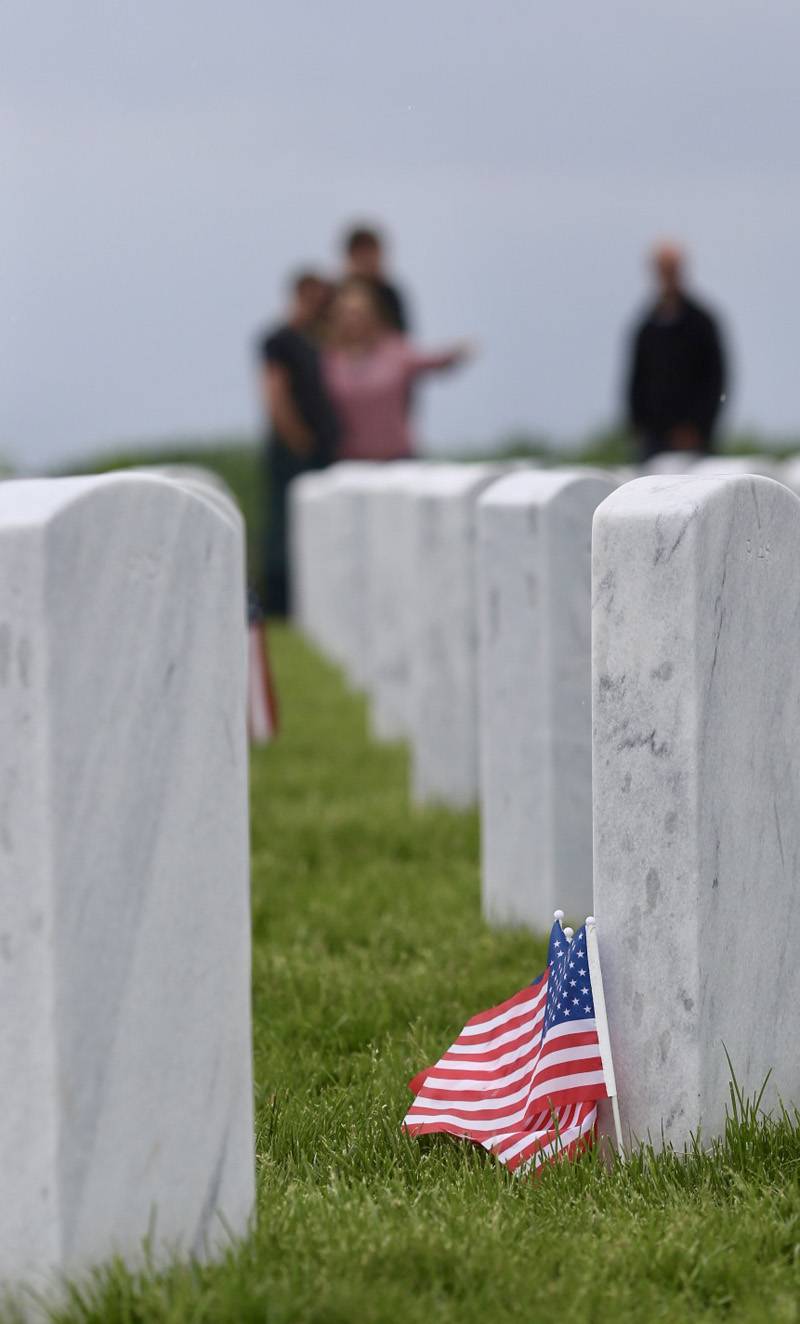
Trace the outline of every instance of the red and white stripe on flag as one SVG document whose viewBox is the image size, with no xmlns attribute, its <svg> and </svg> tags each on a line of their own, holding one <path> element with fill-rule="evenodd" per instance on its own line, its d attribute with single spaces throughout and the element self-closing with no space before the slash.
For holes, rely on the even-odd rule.
<svg viewBox="0 0 800 1324">
<path fill-rule="evenodd" d="M 278 726 L 277 702 L 267 648 L 266 631 L 263 621 L 250 622 L 248 633 L 248 736 L 253 745 L 266 745 L 273 739 Z"/>
<path fill-rule="evenodd" d="M 402 1124 L 411 1135 L 444 1132 L 481 1144 L 512 1170 L 536 1169 L 548 1161 L 572 1158 L 595 1141 L 598 1100 L 607 1096 L 585 953 L 585 933 L 581 929 L 570 949 L 566 938 L 562 955 L 554 926 L 551 948 L 554 958 L 539 979 L 499 1005 L 472 1018 L 438 1063 L 409 1082 L 415 1098 Z"/>
</svg>

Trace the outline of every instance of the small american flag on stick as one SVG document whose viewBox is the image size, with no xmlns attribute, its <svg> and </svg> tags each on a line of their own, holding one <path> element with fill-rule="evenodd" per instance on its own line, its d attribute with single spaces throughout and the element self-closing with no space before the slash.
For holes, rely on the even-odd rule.
<svg viewBox="0 0 800 1324">
<path fill-rule="evenodd" d="M 544 1162 L 574 1158 L 596 1139 L 598 1100 L 611 1097 L 620 1153 L 621 1137 L 594 923 L 591 916 L 575 935 L 562 927 L 563 912 L 557 911 L 550 937 L 547 968 L 541 976 L 501 1004 L 473 1017 L 436 1065 L 418 1074 L 409 1084 L 415 1098 L 402 1124 L 412 1136 L 442 1131 L 481 1144 L 512 1171 L 537 1170 Z"/>
</svg>

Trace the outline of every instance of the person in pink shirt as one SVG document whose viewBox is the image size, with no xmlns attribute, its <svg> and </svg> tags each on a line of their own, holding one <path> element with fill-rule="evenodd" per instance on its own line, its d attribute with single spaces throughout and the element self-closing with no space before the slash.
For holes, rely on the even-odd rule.
<svg viewBox="0 0 800 1324">
<path fill-rule="evenodd" d="M 374 290 L 365 281 L 350 279 L 341 286 L 334 299 L 331 315 L 329 343 L 323 354 L 323 370 L 327 389 L 340 423 L 339 459 L 392 460 L 411 457 L 415 452 L 409 417 L 409 399 L 414 384 L 423 374 L 455 367 L 470 357 L 470 348 L 463 342 L 438 352 L 419 352 L 408 339 L 385 325 Z"/>
</svg>

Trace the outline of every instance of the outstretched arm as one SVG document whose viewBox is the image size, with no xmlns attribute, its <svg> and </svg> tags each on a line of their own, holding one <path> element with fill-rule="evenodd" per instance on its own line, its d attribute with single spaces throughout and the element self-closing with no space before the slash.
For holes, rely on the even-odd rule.
<svg viewBox="0 0 800 1324">
<path fill-rule="evenodd" d="M 473 356 L 474 351 L 470 343 L 466 341 L 461 341 L 446 349 L 439 351 L 424 352 L 410 347 L 408 364 L 410 376 L 415 377 L 428 372 L 440 371 L 461 365 Z"/>
</svg>

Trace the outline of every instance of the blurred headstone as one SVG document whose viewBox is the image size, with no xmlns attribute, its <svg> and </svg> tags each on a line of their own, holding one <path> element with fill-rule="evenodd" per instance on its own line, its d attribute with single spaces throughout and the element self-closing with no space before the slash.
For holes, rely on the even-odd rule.
<svg viewBox="0 0 800 1324">
<path fill-rule="evenodd" d="M 326 654 L 330 653 L 329 624 L 329 601 L 330 591 L 327 581 L 329 506 L 327 498 L 335 480 L 330 470 L 309 471 L 295 478 L 289 487 L 289 525 L 290 593 L 292 617 L 294 623 L 308 640 Z"/>
<path fill-rule="evenodd" d="M 510 474 L 492 485 L 478 501 L 478 585 L 482 874 L 483 911 L 490 923 L 521 924 L 546 932 L 556 907 L 577 918 L 592 912 L 591 698 L 590 631 L 591 530 L 594 509 L 617 485 L 613 477 L 584 468 Z"/>
<path fill-rule="evenodd" d="M 388 741 L 409 737 L 411 726 L 410 684 L 410 652 L 417 585 L 413 556 L 412 521 L 406 494 L 420 474 L 433 472 L 435 465 L 403 462 L 386 466 L 386 482 L 371 493 L 367 506 L 367 542 L 369 566 L 368 586 L 370 629 L 370 660 L 368 682 L 370 701 L 370 726 L 373 739 Z"/>
<path fill-rule="evenodd" d="M 731 477 L 751 475 L 758 475 L 766 477 L 777 478 L 779 473 L 778 465 L 769 455 L 710 455 L 698 459 L 691 470 L 692 476 L 707 478 L 712 477 Z"/>
<path fill-rule="evenodd" d="M 437 466 L 418 475 L 404 492 L 409 505 L 414 595 L 410 649 L 412 797 L 417 804 L 437 803 L 455 808 L 471 807 L 478 799 L 477 625 L 476 614 L 476 501 L 482 490 L 502 472 L 501 466 L 467 464 Z"/>
<path fill-rule="evenodd" d="M 176 481 L 207 499 L 216 499 L 221 509 L 228 507 L 238 520 L 242 519 L 240 508 L 232 490 L 216 471 L 206 467 L 189 463 L 173 463 L 139 467 L 136 472 L 149 473 Z"/>
<path fill-rule="evenodd" d="M 276 689 L 270 660 L 267 630 L 262 607 L 255 590 L 251 586 L 247 593 L 246 607 L 248 626 L 248 677 L 246 703 L 248 734 L 252 746 L 263 746 L 271 742 L 278 730 L 278 706 Z M 223 516 L 231 521 L 239 536 L 245 537 L 244 518 L 233 491 L 215 471 L 201 466 L 174 463 L 140 468 L 136 472 L 153 474 L 173 481 L 215 507 Z"/>
<path fill-rule="evenodd" d="M 777 477 L 796 494 L 800 496 L 800 456 L 792 456 L 780 465 L 776 461 Z"/>
<path fill-rule="evenodd" d="M 364 506 L 359 497 L 375 470 L 384 466 L 355 461 L 338 463 L 325 470 L 302 475 L 291 483 L 289 492 L 290 514 L 290 586 L 293 616 L 307 637 L 331 660 L 340 665 L 351 685 L 363 687 L 365 666 L 366 578 L 367 572 Z"/>
<path fill-rule="evenodd" d="M 642 463 L 642 470 L 645 474 L 656 475 L 682 475 L 692 471 L 701 457 L 696 451 L 684 450 L 658 452 Z"/>
<path fill-rule="evenodd" d="M 339 463 L 331 471 L 333 482 L 328 498 L 330 509 L 332 539 L 329 544 L 327 571 L 331 604 L 336 613 L 336 656 L 351 687 L 360 691 L 368 688 L 371 666 L 372 635 L 370 578 L 372 571 L 369 531 L 368 508 L 375 494 L 384 490 L 393 480 L 394 465 L 386 463 L 354 462 Z"/>
</svg>

